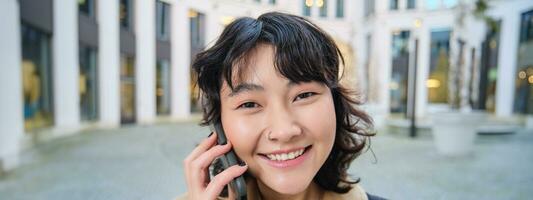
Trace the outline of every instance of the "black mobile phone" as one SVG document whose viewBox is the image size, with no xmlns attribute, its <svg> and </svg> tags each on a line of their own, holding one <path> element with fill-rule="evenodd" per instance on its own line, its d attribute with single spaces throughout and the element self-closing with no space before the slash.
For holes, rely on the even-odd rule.
<svg viewBox="0 0 533 200">
<path fill-rule="evenodd" d="M 241 175 L 234 179 L 230 182 L 230 189 L 232 189 L 235 196 L 237 200 L 246 200 L 247 196 L 246 183 L 244 178 L 243 175 Z M 234 165 L 238 165 L 239 161 L 233 149 L 230 150 L 230 151 L 226 153 L 218 159 L 221 159 L 224 170 Z M 218 121 L 214 123 L 214 128 L 217 134 L 217 140 L 218 144 L 225 144 L 227 143 L 227 139 L 221 123 L 219 119 Z"/>
</svg>

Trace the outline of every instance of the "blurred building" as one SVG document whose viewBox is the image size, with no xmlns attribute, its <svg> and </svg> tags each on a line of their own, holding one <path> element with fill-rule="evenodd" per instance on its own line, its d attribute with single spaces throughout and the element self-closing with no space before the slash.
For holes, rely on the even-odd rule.
<svg viewBox="0 0 533 200">
<path fill-rule="evenodd" d="M 92 127 L 115 127 L 131 123 L 146 124 L 183 119 L 199 111 L 190 63 L 196 53 L 213 43 L 224 27 L 236 18 L 242 16 L 257 16 L 268 11 L 283 11 L 308 17 L 326 30 L 338 44 L 346 59 L 344 82 L 361 90 L 368 102 L 366 108 L 371 112 L 379 126 L 393 113 L 409 114 L 412 96 L 416 96 L 416 116 L 422 118 L 436 110 L 449 109 L 449 105 L 462 109 L 480 109 L 504 117 L 519 114 L 533 114 L 533 2 L 528 0 L 500 0 L 488 1 L 487 9 L 482 10 L 478 1 L 442 0 L 190 0 L 6 0 L 0 3 L 0 94 L 0 171 L 12 169 L 19 163 L 18 155 L 22 149 L 32 146 L 33 142 L 75 133 L 79 130 Z"/>
<path fill-rule="evenodd" d="M 357 65 L 361 72 L 359 77 L 368 96 L 371 109 L 379 116 L 388 116 L 395 113 L 410 116 L 414 104 L 417 118 L 426 118 L 429 114 L 450 109 L 467 110 L 481 110 L 499 117 L 507 117 L 533 113 L 533 63 L 531 59 L 533 52 L 532 24 L 533 1 L 523 0 L 483 0 L 364 0 L 359 2 L 355 23 L 355 33 Z"/>
</svg>

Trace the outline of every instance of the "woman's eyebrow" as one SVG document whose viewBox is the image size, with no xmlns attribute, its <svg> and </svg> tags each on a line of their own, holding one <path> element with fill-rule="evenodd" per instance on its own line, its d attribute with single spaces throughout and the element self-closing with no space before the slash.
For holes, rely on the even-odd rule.
<svg viewBox="0 0 533 200">
<path fill-rule="evenodd" d="M 242 83 L 234 87 L 234 88 L 230 93 L 228 96 L 231 97 L 235 96 L 243 92 L 255 90 L 259 90 L 263 91 L 264 89 L 265 88 L 261 86 L 256 84 L 250 83 Z"/>
<path fill-rule="evenodd" d="M 258 90 L 263 91 L 264 89 L 264 87 L 256 84 L 250 83 L 242 83 L 234 87 L 234 88 L 230 93 L 228 96 L 231 97 L 235 96 L 241 93 L 254 90 Z M 290 81 L 287 83 L 287 87 L 289 88 L 294 87 L 294 86 L 300 84 L 292 81 Z"/>
</svg>

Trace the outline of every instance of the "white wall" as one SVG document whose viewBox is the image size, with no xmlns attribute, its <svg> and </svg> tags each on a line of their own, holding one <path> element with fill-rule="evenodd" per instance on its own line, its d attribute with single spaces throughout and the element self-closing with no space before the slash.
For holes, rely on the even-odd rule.
<svg viewBox="0 0 533 200">
<path fill-rule="evenodd" d="M 78 42 L 78 5 L 76 0 L 56 0 L 53 4 L 53 20 L 54 24 L 53 43 L 53 55 L 52 64 L 53 68 L 54 106 L 54 110 L 55 124 L 56 128 L 61 130 L 59 134 L 71 132 L 79 127 L 80 118 L 79 73 L 79 64 L 78 57 L 79 53 Z"/>
<path fill-rule="evenodd" d="M 120 125 L 120 90 L 119 86 L 120 82 L 120 76 L 119 71 L 120 67 L 119 46 L 119 5 L 118 1 L 98 1 L 98 9 L 97 18 L 99 29 L 98 70 L 98 106 L 100 125 L 106 127 L 116 127 Z"/>
<path fill-rule="evenodd" d="M 176 0 L 176 2 L 171 5 L 171 47 L 171 93 L 171 114 L 172 118 L 187 118 L 190 114 L 190 39 L 190 33 L 188 11 L 188 7 L 183 2 Z"/>
<path fill-rule="evenodd" d="M 0 31 L 0 60 L 0 68 L 2 72 L 0 75 L 0 94 L 3 94 L 0 100 L 0 172 L 10 170 L 16 167 L 19 162 L 18 155 L 21 147 L 20 142 L 24 134 L 23 103 L 22 93 L 21 56 L 20 25 L 19 4 L 17 0 L 4 0 L 0 2 L 0 27 L 2 27 L 2 31 Z"/>
<path fill-rule="evenodd" d="M 135 75 L 136 88 L 135 97 L 137 122 L 142 124 L 154 122 L 156 113 L 156 105 L 155 80 L 156 60 L 155 43 L 156 39 L 155 32 L 155 1 L 135 1 L 135 27 L 136 48 Z"/>
</svg>

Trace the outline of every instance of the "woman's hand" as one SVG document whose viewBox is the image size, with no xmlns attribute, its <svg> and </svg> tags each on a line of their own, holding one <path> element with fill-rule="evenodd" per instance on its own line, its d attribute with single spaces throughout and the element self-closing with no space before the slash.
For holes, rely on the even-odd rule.
<svg viewBox="0 0 533 200">
<path fill-rule="evenodd" d="M 230 183 L 231 180 L 241 175 L 247 170 L 247 166 L 242 166 L 236 165 L 228 168 L 217 175 L 211 180 L 209 180 L 209 174 L 208 169 L 214 159 L 231 150 L 231 145 L 229 142 L 224 145 L 216 145 L 217 137 L 217 133 L 212 133 L 209 137 L 201 142 L 183 161 L 186 180 L 188 188 L 188 196 L 189 200 L 211 200 L 216 199 L 226 185 Z"/>
</svg>

